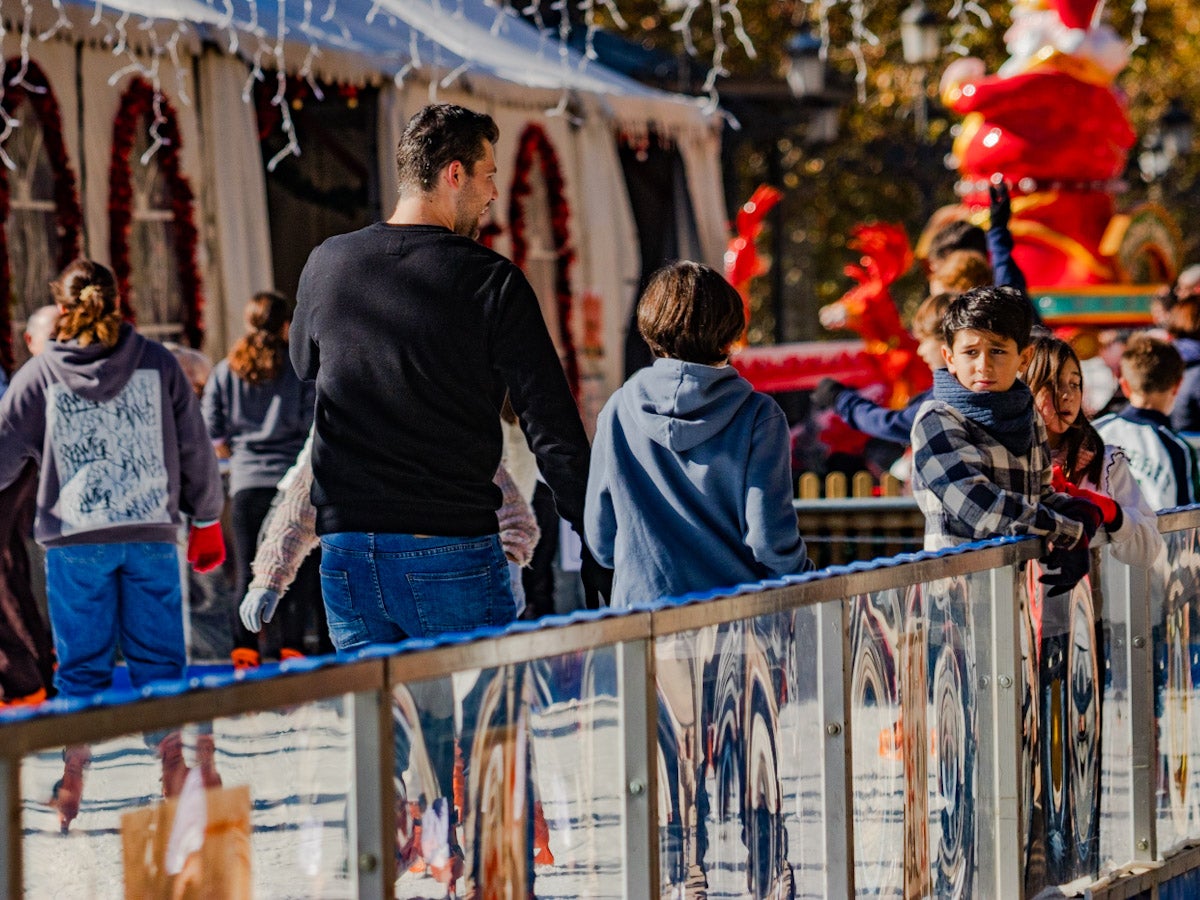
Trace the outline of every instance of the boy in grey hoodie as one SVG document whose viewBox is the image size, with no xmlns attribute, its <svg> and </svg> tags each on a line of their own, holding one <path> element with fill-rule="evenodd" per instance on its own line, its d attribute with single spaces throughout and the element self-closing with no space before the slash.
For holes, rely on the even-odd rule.
<svg viewBox="0 0 1200 900">
<path fill-rule="evenodd" d="M 599 563 L 615 569 L 611 604 L 619 606 L 811 570 L 792 504 L 789 432 L 785 414 L 771 398 L 757 392 L 727 362 L 731 346 L 745 328 L 742 298 L 717 271 L 694 262 L 679 262 L 655 273 L 638 305 L 638 328 L 657 358 L 653 365 L 637 372 L 608 400 L 599 417 L 592 452 L 584 517 L 586 541 Z"/>
</svg>

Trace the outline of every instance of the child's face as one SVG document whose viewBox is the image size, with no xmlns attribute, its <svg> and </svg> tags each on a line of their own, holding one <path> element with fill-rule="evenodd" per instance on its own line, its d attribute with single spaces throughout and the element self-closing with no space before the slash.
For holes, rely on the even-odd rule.
<svg viewBox="0 0 1200 900">
<path fill-rule="evenodd" d="M 948 369 L 964 387 L 973 392 L 1001 392 L 1009 390 L 1015 382 L 1018 374 L 1027 364 L 1032 351 L 1032 347 L 1019 351 L 1015 340 L 989 332 L 970 329 L 964 329 L 955 334 L 952 346 L 943 346 L 942 353 Z"/>
<path fill-rule="evenodd" d="M 1045 424 L 1048 434 L 1053 437 L 1064 435 L 1078 418 L 1082 402 L 1082 376 L 1078 365 L 1072 360 L 1067 360 L 1060 373 L 1056 391 L 1052 391 L 1050 387 L 1043 387 L 1035 396 L 1035 405 Z"/>
<path fill-rule="evenodd" d="M 941 334 L 935 335 L 925 335 L 920 338 L 916 352 L 921 359 L 933 370 L 945 367 L 942 351 L 944 344 Z"/>
</svg>

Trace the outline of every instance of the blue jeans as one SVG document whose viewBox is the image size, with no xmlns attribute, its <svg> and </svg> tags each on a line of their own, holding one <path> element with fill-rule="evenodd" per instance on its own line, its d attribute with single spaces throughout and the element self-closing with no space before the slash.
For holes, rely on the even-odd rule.
<svg viewBox="0 0 1200 900">
<path fill-rule="evenodd" d="M 85 696 L 111 687 L 118 637 L 133 687 L 139 687 L 154 680 L 183 678 L 186 661 L 179 562 L 175 543 L 132 542 L 49 547 L 46 553 L 47 596 L 58 666 L 54 681 L 60 692 L 68 696 Z"/>
<path fill-rule="evenodd" d="M 477 537 L 421 537 L 404 534 L 358 533 L 332 533 L 322 537 L 321 584 L 331 638 L 338 651 L 350 651 L 371 643 L 391 643 L 410 637 L 427 637 L 449 632 L 465 632 L 484 625 L 504 625 L 516 619 L 516 610 L 508 574 L 507 562 L 497 534 Z"/>
</svg>

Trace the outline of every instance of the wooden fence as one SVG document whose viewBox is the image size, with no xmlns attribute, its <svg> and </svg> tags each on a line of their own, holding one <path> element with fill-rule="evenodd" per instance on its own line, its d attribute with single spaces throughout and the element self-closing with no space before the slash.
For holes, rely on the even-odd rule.
<svg viewBox="0 0 1200 900">
<path fill-rule="evenodd" d="M 849 477 L 841 472 L 828 474 L 824 479 L 813 473 L 803 473 L 798 480 L 798 499 L 794 501 L 801 533 L 807 542 L 810 556 L 819 567 L 841 564 L 922 549 L 924 519 L 913 497 L 903 495 L 903 483 L 887 473 L 877 482 L 869 472 L 859 472 Z"/>
</svg>

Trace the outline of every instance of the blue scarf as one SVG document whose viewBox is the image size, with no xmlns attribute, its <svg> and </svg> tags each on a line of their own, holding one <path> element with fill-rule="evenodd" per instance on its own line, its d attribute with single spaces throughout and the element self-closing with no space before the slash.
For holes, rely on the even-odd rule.
<svg viewBox="0 0 1200 900">
<path fill-rule="evenodd" d="M 1034 432 L 1034 410 L 1032 393 L 1024 383 L 1018 380 L 1009 390 L 1002 392 L 973 392 L 964 387 L 948 369 L 940 369 L 934 372 L 934 398 L 948 404 L 979 425 L 1015 456 L 1024 456 L 1031 450 Z"/>
</svg>

